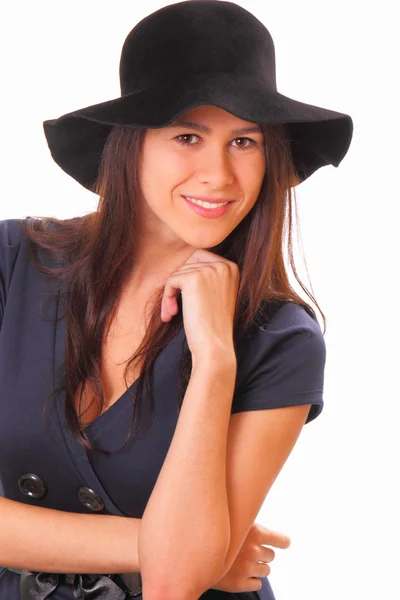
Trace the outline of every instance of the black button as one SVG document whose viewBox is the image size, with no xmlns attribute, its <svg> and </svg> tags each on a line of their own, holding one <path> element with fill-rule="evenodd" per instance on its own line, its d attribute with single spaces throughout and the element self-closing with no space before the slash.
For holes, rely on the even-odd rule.
<svg viewBox="0 0 400 600">
<path fill-rule="evenodd" d="M 20 476 L 18 483 L 19 487 L 23 494 L 32 498 L 39 499 L 43 498 L 47 492 L 47 488 L 44 482 L 38 475 L 31 473 L 25 473 Z"/>
<path fill-rule="evenodd" d="M 78 497 L 82 504 L 88 508 L 94 511 L 100 511 L 104 508 L 104 504 L 102 500 L 96 492 L 90 488 L 86 487 L 81 487 L 78 492 Z"/>
</svg>

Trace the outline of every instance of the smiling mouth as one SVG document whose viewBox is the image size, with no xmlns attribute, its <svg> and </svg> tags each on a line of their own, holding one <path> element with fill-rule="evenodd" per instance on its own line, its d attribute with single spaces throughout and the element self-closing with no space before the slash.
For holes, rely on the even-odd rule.
<svg viewBox="0 0 400 600">
<path fill-rule="evenodd" d="M 234 202 L 229 202 L 225 203 L 221 206 L 216 205 L 206 206 L 201 205 L 191 201 L 184 196 L 181 197 L 185 200 L 187 205 L 192 211 L 196 213 L 202 217 L 211 219 L 218 218 L 222 217 L 229 210 L 230 206 Z"/>
<path fill-rule="evenodd" d="M 216 201 L 210 201 L 199 199 L 195 197 L 182 196 L 186 201 L 191 202 L 191 203 L 201 207 L 210 209 L 215 208 L 219 208 L 228 204 L 232 203 L 233 201 L 226 200 Z M 208 206 L 203 206 L 206 204 Z"/>
</svg>

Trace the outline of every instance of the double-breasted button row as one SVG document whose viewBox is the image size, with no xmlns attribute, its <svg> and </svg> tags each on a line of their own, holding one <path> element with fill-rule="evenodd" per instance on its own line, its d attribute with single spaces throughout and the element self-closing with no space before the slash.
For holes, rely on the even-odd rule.
<svg viewBox="0 0 400 600">
<path fill-rule="evenodd" d="M 24 495 L 36 499 L 41 499 L 45 497 L 48 491 L 45 483 L 41 477 L 33 473 L 24 473 L 19 477 L 18 482 L 19 488 Z M 104 504 L 100 496 L 92 489 L 85 486 L 79 488 L 77 495 L 80 501 L 83 505 L 91 510 L 98 512 L 104 508 Z"/>
<path fill-rule="evenodd" d="M 104 507 L 104 503 L 100 497 L 95 491 L 88 487 L 81 487 L 78 491 L 78 497 L 82 504 L 88 508 L 94 511 L 101 511 Z"/>
<path fill-rule="evenodd" d="M 32 498 L 39 499 L 43 498 L 46 494 L 47 490 L 46 486 L 44 482 L 39 476 L 32 473 L 26 473 L 21 475 L 18 481 L 19 487 L 23 494 Z"/>
</svg>

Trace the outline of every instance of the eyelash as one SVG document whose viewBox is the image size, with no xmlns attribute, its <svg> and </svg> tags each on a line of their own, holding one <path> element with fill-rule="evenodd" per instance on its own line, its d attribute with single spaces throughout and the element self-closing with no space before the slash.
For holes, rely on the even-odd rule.
<svg viewBox="0 0 400 600">
<path fill-rule="evenodd" d="M 190 144 L 186 142 L 180 141 L 179 138 L 191 136 L 200 137 L 196 135 L 198 134 L 186 133 L 188 134 L 183 134 L 179 135 L 175 138 L 180 145 L 185 146 L 190 146 L 195 144 Z M 241 139 L 242 140 L 247 140 L 251 142 L 250 146 L 244 147 L 239 147 L 240 150 L 246 150 L 250 148 L 251 146 L 258 145 L 256 141 L 250 138 L 246 137 L 237 137 L 239 138 L 235 138 L 235 140 Z"/>
</svg>

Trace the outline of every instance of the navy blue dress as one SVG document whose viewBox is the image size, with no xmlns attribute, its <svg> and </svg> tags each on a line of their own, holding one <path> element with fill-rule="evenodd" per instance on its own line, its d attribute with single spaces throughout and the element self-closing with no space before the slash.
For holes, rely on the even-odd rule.
<svg viewBox="0 0 400 600">
<path fill-rule="evenodd" d="M 167 454 L 179 416 L 176 404 L 179 360 L 185 335 L 183 327 L 157 357 L 153 374 L 154 416 L 143 437 L 132 437 L 124 450 L 109 456 L 98 453 L 87 453 L 67 429 L 62 392 L 50 404 L 44 431 L 41 418 L 44 399 L 56 385 L 56 373 L 65 359 L 65 319 L 53 322 L 64 313 L 59 293 L 60 283 L 41 274 L 33 264 L 28 252 L 28 241 L 19 228 L 20 218 L 0 221 L 0 446 L 0 495 L 23 503 L 66 511 L 91 514 L 97 513 L 141 518 Z M 297 405 L 312 404 L 306 423 L 315 419 L 323 409 L 323 389 L 326 348 L 320 325 L 310 311 L 292 302 L 283 302 L 268 323 L 257 326 L 254 333 L 244 340 L 237 354 L 238 364 L 237 377 L 231 413 Z M 128 434 L 132 407 L 128 390 L 113 405 L 86 428 L 89 438 L 107 450 L 120 449 Z M 262 578 L 263 586 L 260 591 L 237 594 L 208 590 L 201 596 L 205 599 L 274 600 L 268 578 Z M 0 566 L 0 599 L 20 600 L 20 575 Z M 48 597 L 54 600 L 74 600 L 71 583 L 61 582 Z M 55 301 L 40 306 L 45 297 L 55 292 Z"/>
</svg>

